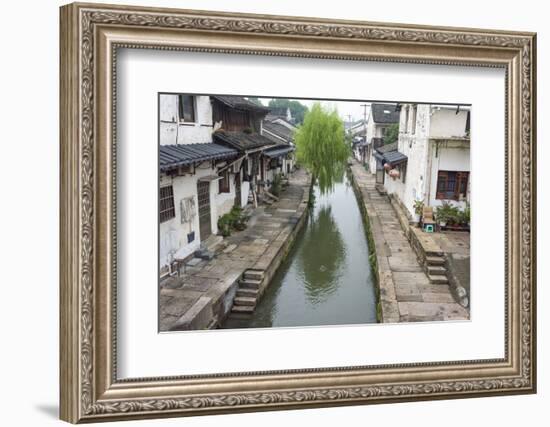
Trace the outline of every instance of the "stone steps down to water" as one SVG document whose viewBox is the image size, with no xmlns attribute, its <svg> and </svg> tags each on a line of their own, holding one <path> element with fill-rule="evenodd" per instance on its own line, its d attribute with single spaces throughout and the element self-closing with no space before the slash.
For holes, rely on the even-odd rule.
<svg viewBox="0 0 550 427">
<path fill-rule="evenodd" d="M 428 276 L 429 281 L 433 284 L 448 284 L 447 271 L 445 267 L 445 260 L 443 256 L 436 256 L 432 255 L 430 256 L 426 256 L 425 268 Z"/>
<path fill-rule="evenodd" d="M 429 281 L 433 284 L 447 284 L 448 282 L 448 280 L 446 275 L 436 275 L 428 274 Z"/>
<path fill-rule="evenodd" d="M 431 257 L 429 255 L 426 259 L 427 265 L 430 266 L 443 266 L 445 262 L 445 260 L 443 257 L 439 256 L 435 256 Z"/>
<path fill-rule="evenodd" d="M 231 314 L 252 314 L 254 311 L 260 295 L 260 290 L 264 277 L 264 271 L 248 269 L 244 272 L 242 277 L 239 281 L 239 286 L 236 293 L 231 310 Z"/>
<path fill-rule="evenodd" d="M 259 294 L 259 290 L 258 289 L 246 288 L 239 288 L 236 293 L 236 297 L 252 297 L 256 298 Z"/>
</svg>

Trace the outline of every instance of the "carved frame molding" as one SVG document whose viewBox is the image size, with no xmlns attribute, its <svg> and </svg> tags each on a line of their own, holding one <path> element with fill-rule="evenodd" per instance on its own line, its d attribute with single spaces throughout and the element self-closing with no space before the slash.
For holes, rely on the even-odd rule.
<svg viewBox="0 0 550 427">
<path fill-rule="evenodd" d="M 72 4 L 61 8 L 61 297 L 61 419 L 74 422 L 337 405 L 534 392 L 536 383 L 535 296 L 536 247 L 535 124 L 535 34 L 315 19 L 86 4 Z M 116 50 L 121 47 L 267 55 L 435 64 L 505 67 L 507 75 L 506 172 L 506 357 L 501 360 L 472 361 L 249 373 L 170 378 L 148 378 L 120 382 L 116 377 L 116 213 L 115 156 Z"/>
</svg>

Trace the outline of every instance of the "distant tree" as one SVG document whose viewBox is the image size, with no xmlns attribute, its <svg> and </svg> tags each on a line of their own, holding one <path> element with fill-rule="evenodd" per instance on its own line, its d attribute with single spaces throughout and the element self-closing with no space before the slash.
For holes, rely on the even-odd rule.
<svg viewBox="0 0 550 427">
<path fill-rule="evenodd" d="M 396 142 L 398 139 L 399 129 L 399 125 L 398 123 L 394 123 L 389 126 L 386 131 L 384 138 L 384 144 L 390 144 Z"/>
<path fill-rule="evenodd" d="M 305 116 L 303 124 L 297 130 L 295 134 L 296 153 L 298 162 L 306 167 L 312 174 L 314 181 L 318 184 L 321 194 L 333 189 L 333 184 L 342 178 L 351 149 L 345 137 L 344 125 L 342 120 L 335 109 L 329 110 L 322 107 L 320 103 L 315 103 Z"/>
<path fill-rule="evenodd" d="M 287 108 L 289 108 L 292 116 L 296 124 L 300 124 L 303 123 L 304 117 L 308 110 L 307 106 L 302 104 L 298 101 L 286 99 L 271 99 L 268 104 L 269 108 L 286 111 Z"/>
<path fill-rule="evenodd" d="M 261 100 L 257 97 L 247 97 L 248 100 L 260 106 L 264 106 L 264 105 Z"/>
</svg>

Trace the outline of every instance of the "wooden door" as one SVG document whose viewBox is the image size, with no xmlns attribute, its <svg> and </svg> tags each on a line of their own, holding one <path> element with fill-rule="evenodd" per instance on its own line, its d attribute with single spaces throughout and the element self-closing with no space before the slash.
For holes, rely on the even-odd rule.
<svg viewBox="0 0 550 427">
<path fill-rule="evenodd" d="M 200 237 L 201 241 L 206 240 L 212 233 L 211 221 L 210 202 L 210 182 L 205 182 L 199 181 L 197 185 L 198 189 L 198 202 L 199 224 Z"/>
</svg>

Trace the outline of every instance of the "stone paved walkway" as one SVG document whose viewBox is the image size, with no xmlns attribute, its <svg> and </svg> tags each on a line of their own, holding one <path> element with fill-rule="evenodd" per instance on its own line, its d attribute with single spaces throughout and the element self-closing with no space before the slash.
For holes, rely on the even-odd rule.
<svg viewBox="0 0 550 427">
<path fill-rule="evenodd" d="M 403 322 L 453 320 L 462 320 L 469 319 L 469 312 L 457 303 L 454 299 L 447 284 L 431 284 L 402 229 L 395 211 L 386 195 L 380 195 L 375 188 L 375 176 L 369 173 L 358 163 L 354 161 L 351 167 L 356 187 L 360 191 L 368 218 L 376 249 L 380 295 L 380 305 L 383 322 Z"/>
<path fill-rule="evenodd" d="M 283 191 L 279 200 L 272 205 L 262 205 L 253 211 L 247 228 L 240 232 L 233 232 L 231 236 L 226 237 L 221 248 L 212 260 L 200 260 L 195 258 L 182 269 L 179 276 L 162 281 L 160 291 L 159 314 L 160 332 L 176 329 L 206 329 L 219 320 L 219 313 L 227 313 L 230 309 L 236 292 L 237 281 L 246 269 L 265 270 L 269 265 L 289 237 L 307 208 L 307 199 L 309 194 L 310 176 L 302 169 L 297 169 L 290 178 L 288 187 Z"/>
</svg>

